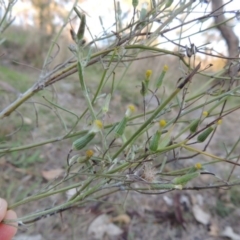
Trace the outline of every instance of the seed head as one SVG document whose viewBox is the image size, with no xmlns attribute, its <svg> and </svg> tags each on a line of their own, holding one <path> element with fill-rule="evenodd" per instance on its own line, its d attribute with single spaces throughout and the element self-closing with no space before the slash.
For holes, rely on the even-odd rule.
<svg viewBox="0 0 240 240">
<path fill-rule="evenodd" d="M 156 181 L 156 176 L 157 172 L 155 168 L 151 166 L 153 165 L 150 164 L 145 164 L 144 166 L 143 175 L 142 173 L 142 178 L 148 182 L 154 182 L 155 179 Z"/>
</svg>

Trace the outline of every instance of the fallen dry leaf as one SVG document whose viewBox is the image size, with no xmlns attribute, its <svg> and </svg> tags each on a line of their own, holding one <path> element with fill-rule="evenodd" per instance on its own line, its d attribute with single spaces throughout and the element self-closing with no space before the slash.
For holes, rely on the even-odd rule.
<svg viewBox="0 0 240 240">
<path fill-rule="evenodd" d="M 44 179 L 45 178 L 47 180 L 52 180 L 60 176 L 64 171 L 63 169 L 52 169 L 54 170 L 42 171 L 41 173 Z"/>
<path fill-rule="evenodd" d="M 77 189 L 76 188 L 72 188 L 74 189 L 71 189 L 67 191 L 66 192 L 67 198 L 68 200 L 74 195 L 77 193 Z"/>
<path fill-rule="evenodd" d="M 180 199 L 181 196 L 178 192 L 176 195 L 175 193 L 174 200 L 174 212 L 175 218 L 178 224 L 179 223 L 186 231 L 185 227 L 186 228 L 184 224 L 185 222 L 183 215 L 183 210 L 181 206 Z"/>
<path fill-rule="evenodd" d="M 30 118 L 24 117 L 23 119 L 25 124 L 30 125 L 32 124 L 32 120 Z"/>
<path fill-rule="evenodd" d="M 232 240 L 240 240 L 240 235 L 235 233 L 231 227 L 230 226 L 226 226 L 224 230 L 221 234 L 221 236 L 230 238 Z"/>
<path fill-rule="evenodd" d="M 195 218 L 198 222 L 204 224 L 202 225 L 206 225 L 210 223 L 210 218 L 211 218 L 210 214 L 209 214 L 202 210 L 200 206 L 196 204 L 192 207 L 193 214 Z"/>
<path fill-rule="evenodd" d="M 164 194 L 163 199 L 168 206 L 173 206 L 173 199 L 165 195 Z"/>
<path fill-rule="evenodd" d="M 14 237 L 14 240 L 43 240 L 43 239 L 42 235 L 38 234 L 37 235 L 33 235 L 21 234 L 22 235 L 18 235 Z"/>
<path fill-rule="evenodd" d="M 105 236 L 104 235 L 112 236 L 116 236 L 119 235 L 123 233 L 123 230 L 117 226 L 115 224 L 111 223 L 111 219 L 105 214 L 103 214 L 94 219 L 94 220 L 89 226 L 88 230 L 88 234 L 92 237 L 96 239 L 101 239 Z"/>
</svg>

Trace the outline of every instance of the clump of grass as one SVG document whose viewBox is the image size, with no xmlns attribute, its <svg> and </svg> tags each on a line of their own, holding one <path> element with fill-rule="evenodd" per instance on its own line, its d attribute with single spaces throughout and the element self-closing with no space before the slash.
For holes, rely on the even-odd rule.
<svg viewBox="0 0 240 240">
<path fill-rule="evenodd" d="M 221 200 L 217 200 L 215 210 L 216 208 L 216 213 L 221 217 L 226 217 L 230 215 L 234 209 L 231 207 L 227 207 Z"/>
<path fill-rule="evenodd" d="M 233 187 L 230 192 L 230 198 L 232 203 L 237 207 L 239 207 L 240 205 L 240 192 L 238 188 L 237 187 Z"/>
</svg>

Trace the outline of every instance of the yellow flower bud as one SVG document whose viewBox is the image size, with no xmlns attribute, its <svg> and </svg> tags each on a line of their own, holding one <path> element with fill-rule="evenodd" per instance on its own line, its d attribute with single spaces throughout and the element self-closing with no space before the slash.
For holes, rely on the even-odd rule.
<svg viewBox="0 0 240 240">
<path fill-rule="evenodd" d="M 166 126 L 167 122 L 163 119 L 159 121 L 159 126 L 162 128 Z"/>
<path fill-rule="evenodd" d="M 196 163 L 195 166 L 195 168 L 199 170 L 202 169 L 202 164 L 200 163 Z"/>
<path fill-rule="evenodd" d="M 217 122 L 218 125 L 221 125 L 222 123 L 222 119 L 219 119 Z"/>
<path fill-rule="evenodd" d="M 168 65 L 164 65 L 163 70 L 165 72 L 167 72 L 169 68 Z"/>
<path fill-rule="evenodd" d="M 94 152 L 94 151 L 90 149 L 88 150 L 87 150 L 85 154 L 87 158 L 91 158 L 93 156 Z"/>
<path fill-rule="evenodd" d="M 103 124 L 101 120 L 94 120 L 92 128 L 90 132 L 92 132 L 96 133 L 102 130 L 103 126 Z"/>
<path fill-rule="evenodd" d="M 129 105 L 128 107 L 131 112 L 135 112 L 135 110 L 136 110 L 134 105 Z"/>
<path fill-rule="evenodd" d="M 149 80 L 149 78 L 150 78 L 152 74 L 152 70 L 146 70 L 145 75 L 147 80 Z"/>
<path fill-rule="evenodd" d="M 129 105 L 125 114 L 126 117 L 130 117 L 136 110 L 135 106 L 131 104 L 132 105 Z"/>
<path fill-rule="evenodd" d="M 207 111 L 203 111 L 202 115 L 206 117 L 207 117 L 209 113 Z"/>
</svg>

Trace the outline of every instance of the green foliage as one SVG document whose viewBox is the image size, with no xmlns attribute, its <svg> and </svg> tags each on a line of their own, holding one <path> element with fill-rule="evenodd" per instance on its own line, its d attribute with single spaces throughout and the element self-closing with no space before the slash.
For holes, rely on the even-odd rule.
<svg viewBox="0 0 240 240">
<path fill-rule="evenodd" d="M 230 191 L 230 197 L 231 201 L 236 207 L 240 207 L 240 191 L 237 185 L 236 187 L 232 187 Z"/>
<path fill-rule="evenodd" d="M 92 201 L 97 201 L 117 191 L 136 191 L 149 194 L 163 194 L 165 190 L 186 189 L 191 186 L 198 190 L 213 187 L 223 187 L 215 179 L 210 182 L 201 182 L 201 172 L 205 170 L 205 165 L 232 163 L 233 151 L 227 154 L 226 159 L 210 152 L 209 145 L 213 143 L 217 133 L 223 127 L 219 124 L 240 107 L 239 101 L 233 108 L 228 102 L 239 98 L 239 86 L 230 83 L 238 80 L 238 76 L 230 76 L 226 70 L 209 73 L 205 63 L 202 63 L 197 51 L 192 51 L 196 46 L 185 47 L 182 32 L 190 39 L 193 34 L 183 29 L 186 20 L 199 5 L 192 0 L 175 5 L 174 1 L 154 2 L 150 9 L 138 6 L 138 1 L 133 1 L 133 15 L 129 23 L 123 22 L 120 1 L 115 7 L 115 30 L 103 28 L 103 33 L 84 46 L 83 41 L 88 27 L 88 15 L 75 5 L 73 7 L 80 21 L 77 33 L 71 30 L 74 42 L 69 48 L 64 45 L 64 49 L 69 49 L 72 57 L 60 63 L 54 58 L 55 45 L 65 25 L 59 31 L 51 45 L 38 80 L 29 86 L 31 78 L 23 73 L 19 74 L 12 69 L 0 67 L 1 77 L 12 84 L 22 93 L 10 105 L 7 93 L 5 97 L 6 105 L 0 113 L 0 119 L 12 119 L 17 112 L 23 122 L 29 118 L 34 119 L 28 126 L 24 125 L 7 134 L 2 131 L 0 153 L 17 168 L 30 168 L 43 161 L 39 154 L 46 154 L 38 149 L 43 145 L 57 146 L 55 151 L 61 150 L 61 154 L 57 154 L 54 164 L 62 163 L 65 168 L 64 176 L 56 179 L 47 187 L 27 198 L 25 194 L 21 195 L 22 199 L 9 206 L 13 208 L 56 195 L 65 194 L 69 190 L 77 190 L 72 196 L 53 207 L 19 218 L 23 222 L 31 223 L 49 214 L 54 214 L 76 206 L 83 206 Z M 231 212 L 219 201 L 216 207 L 217 214 L 224 217 Z M 176 28 L 180 33 L 176 43 L 164 35 Z M 213 85 L 213 80 L 219 81 L 219 77 L 225 80 L 225 90 L 218 84 Z M 158 41 L 160 36 L 172 46 L 169 51 L 163 44 L 163 40 Z M 95 45 L 103 39 L 108 43 L 102 49 Z M 231 197 L 234 204 L 238 204 L 238 194 L 234 193 Z M 186 19 L 177 27 L 173 23 L 175 19 L 182 19 Z M 155 58 L 158 54 L 162 60 L 158 70 Z M 200 74 L 204 76 L 204 83 L 197 81 Z M 172 162 L 185 159 L 183 164 L 172 164 Z M 72 9 L 65 21 L 73 18 Z M 204 18 L 212 18 L 212 16 L 203 11 Z M 223 181 L 228 187 L 235 182 Z M 209 28 L 203 27 L 200 32 L 208 32 Z M 176 58 L 175 64 L 166 55 Z M 202 163 L 193 164 L 193 161 L 200 159 Z M 154 22 L 160 25 L 155 28 L 151 28 Z M 198 18 L 194 20 L 197 25 L 202 18 Z M 10 186 L 8 194 L 13 191 L 14 186 Z M 67 83 L 73 86 L 69 92 Z M 155 127 L 156 123 L 160 124 L 157 132 Z M 134 112 L 135 108 L 133 104 L 137 105 L 138 111 Z M 209 158 L 208 163 L 204 164 L 205 158 Z M 182 52 L 182 48 L 187 51 L 187 55 Z M 14 124 L 20 120 L 13 119 Z M 126 105 L 130 106 L 126 112 Z M 175 72 L 180 68 L 181 72 Z"/>
</svg>

